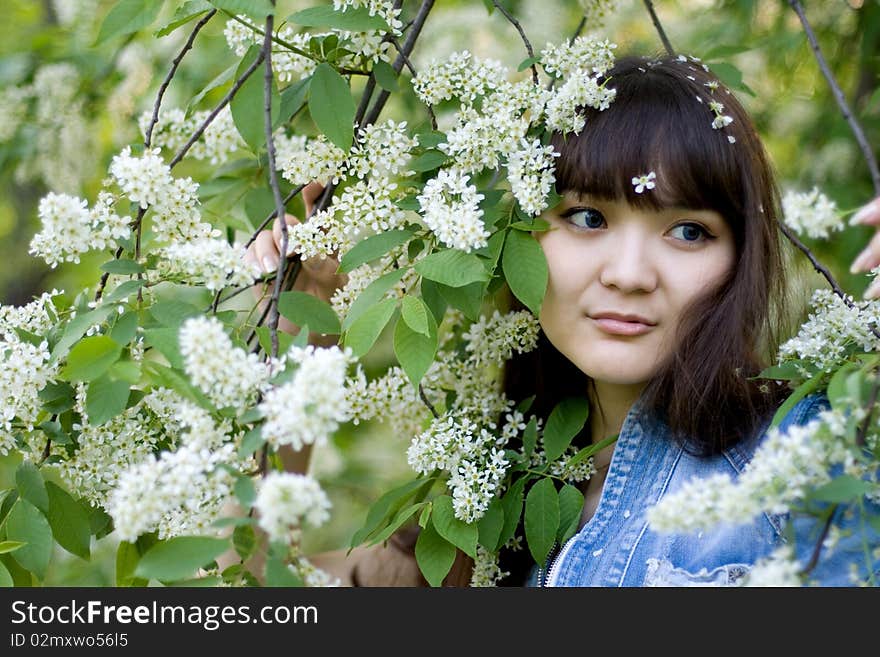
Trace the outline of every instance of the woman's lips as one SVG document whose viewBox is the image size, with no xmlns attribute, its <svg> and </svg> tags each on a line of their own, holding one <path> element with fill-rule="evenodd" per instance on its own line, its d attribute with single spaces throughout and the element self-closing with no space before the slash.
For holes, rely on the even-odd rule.
<svg viewBox="0 0 880 657">
<path fill-rule="evenodd" d="M 633 322 L 607 318 L 590 318 L 597 326 L 601 330 L 611 335 L 634 336 L 640 335 L 646 333 L 651 330 L 653 326 L 639 322 Z"/>
</svg>

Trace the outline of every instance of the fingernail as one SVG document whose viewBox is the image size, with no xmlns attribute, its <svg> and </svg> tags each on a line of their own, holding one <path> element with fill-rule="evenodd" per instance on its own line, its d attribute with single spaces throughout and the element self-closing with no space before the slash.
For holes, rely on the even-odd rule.
<svg viewBox="0 0 880 657">
<path fill-rule="evenodd" d="M 270 256 L 264 256 L 262 260 L 264 270 L 266 273 L 270 273 L 276 270 L 278 265 L 278 260 L 273 258 Z"/>
<path fill-rule="evenodd" d="M 863 250 L 856 258 L 853 262 L 850 268 L 850 273 L 853 274 L 857 273 L 863 270 L 864 266 L 869 258 L 870 256 L 869 252 Z"/>
<path fill-rule="evenodd" d="M 850 225 L 855 225 L 860 224 L 873 212 L 877 211 L 877 201 L 875 200 L 862 207 L 850 220 Z"/>
</svg>

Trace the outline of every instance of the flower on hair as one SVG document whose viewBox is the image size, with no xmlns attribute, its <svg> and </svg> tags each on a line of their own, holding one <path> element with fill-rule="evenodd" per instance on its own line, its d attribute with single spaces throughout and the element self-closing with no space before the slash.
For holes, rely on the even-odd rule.
<svg viewBox="0 0 880 657">
<path fill-rule="evenodd" d="M 724 106 L 723 104 L 717 101 L 709 101 L 709 108 L 716 114 L 711 126 L 715 129 L 719 129 L 728 125 L 733 122 L 733 118 L 731 116 L 723 114 Z"/>
<path fill-rule="evenodd" d="M 654 171 L 635 177 L 633 177 L 631 181 L 635 188 L 635 193 L 641 193 L 646 189 L 650 190 L 654 188 L 656 175 Z"/>
</svg>

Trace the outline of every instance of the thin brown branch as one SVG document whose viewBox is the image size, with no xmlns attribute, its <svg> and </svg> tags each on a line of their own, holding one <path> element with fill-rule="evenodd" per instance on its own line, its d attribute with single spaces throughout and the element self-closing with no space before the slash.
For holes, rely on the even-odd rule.
<svg viewBox="0 0 880 657">
<path fill-rule="evenodd" d="M 431 403 L 428 399 L 423 387 L 420 382 L 418 387 L 419 391 L 419 395 L 424 404 L 428 407 L 435 419 L 440 417 L 438 413 Z"/>
<path fill-rule="evenodd" d="M 815 545 L 808 562 L 799 573 L 801 576 L 805 576 L 811 572 L 817 565 L 825 541 L 828 534 L 837 510 L 838 504 L 834 503 L 830 509 L 828 517 L 825 522 L 823 529 Z"/>
<path fill-rule="evenodd" d="M 788 0 L 789 4 L 797 14 L 802 24 L 811 48 L 822 72 L 833 93 L 842 114 L 851 129 L 867 163 L 876 195 L 880 195 L 880 171 L 872 149 L 864 133 L 860 124 L 851 111 L 841 88 L 823 55 L 816 36 L 806 16 L 800 0 Z"/>
<path fill-rule="evenodd" d="M 201 30 L 211 19 L 218 12 L 215 8 L 206 14 L 194 27 L 182 49 L 172 62 L 172 65 L 165 78 L 161 84 L 157 94 L 150 123 L 146 131 L 144 143 L 145 148 L 149 149 L 151 145 L 152 132 L 158 121 L 159 110 L 165 93 L 179 66 L 187 52 L 191 49 L 196 37 Z"/>
<path fill-rule="evenodd" d="M 519 34 L 526 48 L 530 59 L 534 60 L 535 54 L 531 44 L 518 20 L 500 4 L 499 0 L 493 0 L 493 4 L 499 11 L 515 28 Z M 539 84 L 538 72 L 534 61 L 530 65 L 532 73 L 533 81 L 535 85 Z"/>
<path fill-rule="evenodd" d="M 654 8 L 652 0 L 644 0 L 644 3 L 651 17 L 653 23 L 668 55 L 673 56 L 675 52 L 664 30 L 657 14 Z"/>
<path fill-rule="evenodd" d="M 187 142 L 178 152 L 169 164 L 171 169 L 180 162 L 195 142 L 200 138 L 202 134 L 225 106 L 228 104 L 250 76 L 264 60 L 265 54 L 261 48 L 260 53 L 251 64 L 235 82 L 228 92 L 215 107 L 197 129 Z"/>
</svg>

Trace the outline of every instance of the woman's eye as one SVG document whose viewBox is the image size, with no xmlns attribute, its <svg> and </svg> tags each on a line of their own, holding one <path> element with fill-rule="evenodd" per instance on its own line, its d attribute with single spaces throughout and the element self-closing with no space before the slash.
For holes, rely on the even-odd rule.
<svg viewBox="0 0 880 657">
<path fill-rule="evenodd" d="M 710 237 L 707 231 L 701 226 L 695 223 L 683 223 L 674 227 L 671 232 L 675 237 L 676 232 L 678 233 L 677 238 L 687 242 L 699 242 L 701 237 L 709 238 Z"/>
<path fill-rule="evenodd" d="M 597 229 L 604 223 L 605 219 L 601 212 L 593 208 L 573 208 L 560 215 L 575 227 L 583 229 Z"/>
</svg>

